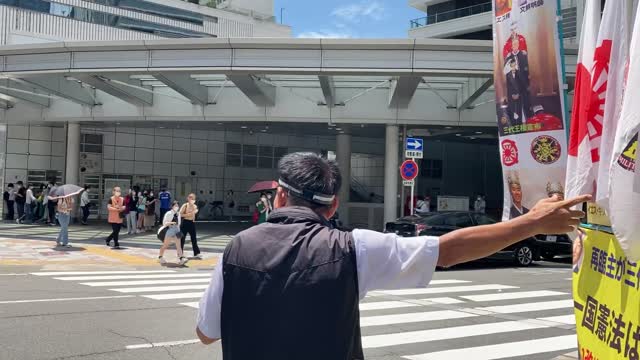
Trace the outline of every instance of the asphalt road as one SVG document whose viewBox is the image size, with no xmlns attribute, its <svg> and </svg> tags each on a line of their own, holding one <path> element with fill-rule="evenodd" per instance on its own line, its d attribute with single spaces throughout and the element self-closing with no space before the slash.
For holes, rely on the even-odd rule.
<svg viewBox="0 0 640 360">
<path fill-rule="evenodd" d="M 193 342 L 197 302 L 212 269 L 169 269 L 157 267 L 123 267 L 103 269 L 66 267 L 58 269 L 22 266 L 0 266 L 0 360 L 58 359 L 175 359 L 221 359 L 220 344 L 206 346 Z M 514 268 L 509 265 L 481 264 L 437 272 L 430 288 L 413 291 L 389 291 L 372 293 L 361 303 L 363 338 L 367 359 L 385 360 L 398 359 L 548 359 L 575 349 L 575 333 L 572 318 L 573 310 L 570 292 L 570 264 L 540 262 L 528 268 Z M 86 271 L 123 272 L 94 274 Z"/>
</svg>

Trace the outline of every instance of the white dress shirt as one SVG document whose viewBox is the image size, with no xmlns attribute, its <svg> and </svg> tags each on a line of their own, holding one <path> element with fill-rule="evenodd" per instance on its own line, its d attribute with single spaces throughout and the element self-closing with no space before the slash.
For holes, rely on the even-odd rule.
<svg viewBox="0 0 640 360">
<path fill-rule="evenodd" d="M 403 238 L 393 234 L 388 234 L 367 230 L 354 230 L 352 234 L 355 246 L 360 299 L 364 298 L 368 291 L 423 287 L 427 286 L 431 280 L 437 263 L 439 251 L 439 239 L 435 237 L 419 237 Z M 223 288 L 222 264 L 218 263 L 214 270 L 210 284 L 200 301 L 197 325 L 201 332 L 210 339 L 221 339 L 221 311 Z"/>
</svg>

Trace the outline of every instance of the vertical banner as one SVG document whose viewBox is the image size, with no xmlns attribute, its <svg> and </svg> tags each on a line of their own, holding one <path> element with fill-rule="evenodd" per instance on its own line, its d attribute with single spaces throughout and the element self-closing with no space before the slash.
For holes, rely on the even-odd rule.
<svg viewBox="0 0 640 360">
<path fill-rule="evenodd" d="M 636 360 L 640 358 L 640 284 L 640 268 L 637 263 L 627 258 L 616 239 L 612 234 L 592 229 L 583 229 L 586 236 L 578 238 L 582 246 L 574 246 L 573 294 L 580 359 L 587 360 Z"/>
<path fill-rule="evenodd" d="M 525 214 L 540 199 L 557 194 L 564 198 L 567 144 L 565 128 L 562 64 L 560 52 L 560 42 L 556 17 L 558 8 L 556 0 L 494 0 L 494 81 L 501 161 L 503 166 L 504 196 L 503 221 Z"/>
</svg>

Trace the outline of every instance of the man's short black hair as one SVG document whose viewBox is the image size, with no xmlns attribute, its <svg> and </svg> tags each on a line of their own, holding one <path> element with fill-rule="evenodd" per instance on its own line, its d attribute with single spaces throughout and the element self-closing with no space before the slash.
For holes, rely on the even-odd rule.
<svg viewBox="0 0 640 360">
<path fill-rule="evenodd" d="M 9 183 L 8 186 L 9 188 L 13 188 L 14 186 L 14 184 L 13 183 Z"/>
<path fill-rule="evenodd" d="M 318 154 L 314 153 L 299 152 L 286 155 L 279 162 L 278 170 L 280 179 L 289 185 L 297 189 L 312 192 L 319 195 L 336 195 L 340 190 L 342 183 L 342 179 L 337 162 L 322 157 Z M 291 191 L 289 191 L 289 204 L 296 206 L 302 206 L 317 209 L 328 207 L 328 205 L 318 204 L 301 198 Z"/>
</svg>

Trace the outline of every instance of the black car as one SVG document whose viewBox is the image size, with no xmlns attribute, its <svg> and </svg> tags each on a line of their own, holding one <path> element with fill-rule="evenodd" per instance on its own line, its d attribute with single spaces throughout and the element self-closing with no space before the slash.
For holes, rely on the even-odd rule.
<svg viewBox="0 0 640 360">
<path fill-rule="evenodd" d="M 404 237 L 419 236 L 440 236 L 458 229 L 474 226 L 492 224 L 498 222 L 485 214 L 466 211 L 446 212 L 431 213 L 427 215 L 405 217 L 386 224 L 385 232 L 394 233 Z M 524 240 L 492 255 L 488 258 L 510 260 L 521 266 L 529 266 L 534 260 L 538 260 L 542 255 L 546 260 L 558 255 L 570 255 L 572 250 L 571 241 L 566 235 L 546 236 L 541 235 Z"/>
</svg>

